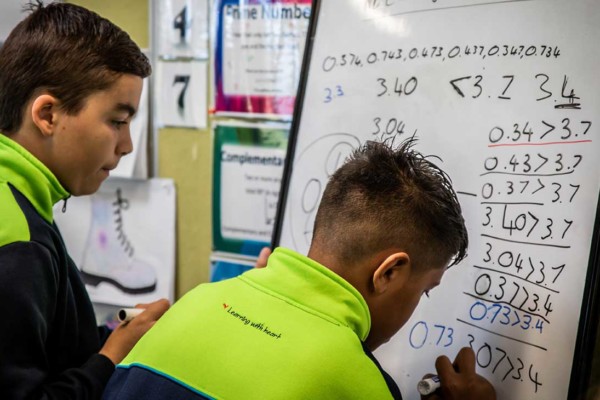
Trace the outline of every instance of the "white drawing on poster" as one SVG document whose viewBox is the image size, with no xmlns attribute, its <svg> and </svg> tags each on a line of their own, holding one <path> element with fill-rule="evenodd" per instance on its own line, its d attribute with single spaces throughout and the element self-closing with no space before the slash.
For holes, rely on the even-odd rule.
<svg viewBox="0 0 600 400">
<path fill-rule="evenodd" d="M 134 306 L 139 303 L 147 303 L 160 298 L 174 299 L 175 253 L 175 188 L 171 179 L 130 180 L 110 177 L 93 196 L 71 197 L 67 203 L 66 212 L 62 213 L 63 202 L 55 206 L 55 219 L 71 257 L 80 270 L 82 279 L 93 302 L 123 306 Z"/>
<path fill-rule="evenodd" d="M 136 254 L 134 245 L 127 234 L 125 221 L 130 203 L 128 199 L 123 195 L 121 187 L 117 187 L 114 191 L 100 192 L 91 198 L 92 206 L 92 220 L 82 263 L 80 267 L 82 279 L 86 285 L 97 286 L 103 282 L 109 283 L 126 293 L 131 294 L 150 293 L 156 291 L 156 268 Z"/>
</svg>

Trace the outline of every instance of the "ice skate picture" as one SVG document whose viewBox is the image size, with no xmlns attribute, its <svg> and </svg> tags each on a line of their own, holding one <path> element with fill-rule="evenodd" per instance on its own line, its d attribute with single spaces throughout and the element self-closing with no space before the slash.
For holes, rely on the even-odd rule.
<svg viewBox="0 0 600 400">
<path fill-rule="evenodd" d="M 172 181 L 164 179 L 136 180 L 111 178 L 104 183 L 95 195 L 83 197 L 73 197 L 68 200 L 65 214 L 61 211 L 63 203 L 57 204 L 56 221 L 72 257 L 80 270 L 80 274 L 93 302 L 129 306 L 163 297 L 173 299 L 174 287 L 175 231 L 175 189 Z"/>
<path fill-rule="evenodd" d="M 81 268 L 81 275 L 86 285 L 98 286 L 102 282 L 110 283 L 122 291 L 130 294 L 149 293 L 156 290 L 156 274 L 155 269 L 152 265 L 137 258 L 134 247 L 127 235 L 124 226 L 125 213 L 129 207 L 129 201 L 122 196 L 122 189 L 118 186 L 114 193 L 108 192 L 101 192 L 92 197 L 92 222 Z"/>
</svg>

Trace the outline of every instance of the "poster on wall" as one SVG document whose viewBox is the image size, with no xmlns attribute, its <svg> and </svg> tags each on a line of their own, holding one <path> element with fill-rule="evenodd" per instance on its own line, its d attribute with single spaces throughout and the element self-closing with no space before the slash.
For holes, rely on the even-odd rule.
<svg viewBox="0 0 600 400">
<path fill-rule="evenodd" d="M 158 55 L 160 59 L 207 59 L 208 55 L 209 21 L 208 15 L 209 9 L 207 0 L 154 0 L 154 7 L 157 23 L 157 30 L 156 38 L 158 49 Z"/>
<path fill-rule="evenodd" d="M 67 201 L 66 212 L 62 212 L 63 203 L 58 203 L 55 210 L 55 218 L 71 257 L 80 270 L 81 277 L 93 302 L 123 306 L 134 306 L 139 303 L 146 303 L 161 298 L 174 299 L 175 249 L 175 189 L 173 181 L 169 179 L 138 180 L 109 178 L 93 196 L 72 197 Z"/>
<path fill-rule="evenodd" d="M 216 23 L 214 69 L 215 88 L 214 111 L 218 115 L 255 116 L 275 119 L 290 120 L 292 116 L 296 92 L 301 68 L 305 42 L 311 10 L 311 0 L 217 0 L 215 4 Z"/>
<path fill-rule="evenodd" d="M 213 163 L 213 250 L 257 257 L 262 247 L 270 245 L 286 153 L 289 128 L 289 124 L 276 123 L 264 124 L 230 123 L 220 123 L 215 126 L 215 141 Z"/>
</svg>

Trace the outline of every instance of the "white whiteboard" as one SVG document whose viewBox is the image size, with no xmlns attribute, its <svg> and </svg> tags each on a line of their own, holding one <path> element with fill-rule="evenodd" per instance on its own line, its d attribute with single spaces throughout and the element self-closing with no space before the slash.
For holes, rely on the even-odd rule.
<svg viewBox="0 0 600 400">
<path fill-rule="evenodd" d="M 460 348 L 471 344 L 477 355 L 478 371 L 496 386 L 499 400 L 566 400 L 570 382 L 574 356 L 587 276 L 600 184 L 600 80 L 597 75 L 600 64 L 600 3 L 595 0 L 321 0 L 318 5 L 303 77 L 289 158 L 293 161 L 287 172 L 275 243 L 307 253 L 317 206 L 328 178 L 351 150 L 366 140 L 383 140 L 397 143 L 417 132 L 417 150 L 442 157 L 439 165 L 451 176 L 463 208 L 470 236 L 469 258 L 447 272 L 441 286 L 425 299 L 400 333 L 375 354 L 398 383 L 406 399 L 418 398 L 415 384 L 425 373 L 434 371 L 435 357 L 446 353 L 452 360 Z"/>
</svg>

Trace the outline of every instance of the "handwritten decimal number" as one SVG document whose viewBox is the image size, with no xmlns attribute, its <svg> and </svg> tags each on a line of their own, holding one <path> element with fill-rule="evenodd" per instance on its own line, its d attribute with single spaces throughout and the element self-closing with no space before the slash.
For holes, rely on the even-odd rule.
<svg viewBox="0 0 600 400">
<path fill-rule="evenodd" d="M 536 313 L 541 311 L 545 311 L 545 316 L 537 315 L 541 318 L 547 317 L 552 310 L 551 294 L 547 294 L 543 306 L 540 301 L 542 296 L 534 292 L 531 288 L 528 291 L 525 285 L 519 284 L 516 280 L 508 281 L 513 277 L 501 275 L 493 278 L 491 274 L 485 272 L 478 276 L 474 285 L 474 293 L 482 300 L 490 299 L 488 301 L 505 303 L 510 306 L 524 313 Z M 529 327 L 520 326 L 525 330 Z"/>
<path fill-rule="evenodd" d="M 424 59 L 443 62 L 466 57 L 479 57 L 484 60 L 488 57 L 508 57 L 521 59 L 534 57 L 559 58 L 561 49 L 555 46 L 540 45 L 495 45 L 491 46 L 479 45 L 456 45 L 451 47 L 437 46 L 410 47 L 393 49 L 377 50 L 362 54 L 351 52 L 334 55 L 327 55 L 323 60 L 321 67 L 324 72 L 329 72 L 336 68 L 363 67 L 380 63 L 401 63 Z M 392 0 L 380 0 L 383 1 L 394 1 Z"/>
<path fill-rule="evenodd" d="M 529 211 L 518 214 L 516 217 L 514 215 L 510 216 L 508 212 L 508 205 L 505 203 L 502 215 L 502 219 L 501 228 L 508 232 L 510 236 L 518 232 L 526 232 L 526 238 L 544 241 L 548 239 L 553 240 L 564 240 L 566 235 L 573 223 L 573 220 L 545 217 L 547 218 L 541 218 Z M 490 224 L 492 211 L 492 207 L 486 206 L 486 220 L 483 224 L 484 227 Z"/>
<path fill-rule="evenodd" d="M 543 333 L 544 323 L 545 321 L 541 318 L 535 318 L 530 314 L 522 311 L 518 311 L 509 306 L 498 303 L 494 303 L 489 306 L 480 301 L 476 301 L 470 308 L 469 313 L 471 320 L 476 321 L 486 321 L 493 325 L 496 322 L 506 326 L 516 326 L 526 331 L 531 330 L 541 333 Z"/>
<path fill-rule="evenodd" d="M 486 248 L 482 261 L 486 264 L 493 266 L 498 266 L 508 274 L 515 274 L 528 282 L 547 287 L 548 283 L 547 280 L 552 279 L 551 283 L 554 285 L 563 272 L 566 264 L 557 265 L 551 267 L 547 267 L 545 262 L 527 257 L 527 261 L 524 266 L 525 259 L 520 253 L 514 254 L 513 251 L 506 250 L 497 255 L 492 255 L 493 245 L 487 241 L 485 244 Z"/>
<path fill-rule="evenodd" d="M 374 126 L 372 132 L 371 130 L 372 140 L 384 143 L 392 147 L 394 146 L 397 139 L 404 135 L 406 126 L 404 121 L 398 118 L 390 118 L 374 117 L 373 122 Z M 415 129 L 413 134 L 417 134 L 417 129 Z"/>
<path fill-rule="evenodd" d="M 481 194 L 483 199 L 488 200 L 496 196 L 517 196 L 522 195 L 526 198 L 537 193 L 545 200 L 550 199 L 551 203 L 563 203 L 563 201 L 570 203 L 573 201 L 581 186 L 580 184 L 567 184 L 556 182 L 552 182 L 544 184 L 540 178 L 532 179 L 505 180 L 503 184 L 494 184 L 490 182 L 486 182 L 482 185 Z"/>
<path fill-rule="evenodd" d="M 571 118 L 565 117 L 559 122 L 554 121 L 550 122 L 544 120 L 540 121 L 541 129 L 533 129 L 529 121 L 522 123 L 514 123 L 510 129 L 500 126 L 496 126 L 491 129 L 488 136 L 490 143 L 496 144 L 502 141 L 515 142 L 524 142 L 531 143 L 533 138 L 536 140 L 548 139 L 555 140 L 567 140 L 579 137 L 585 137 L 592 126 L 592 122 L 586 120 L 572 121 Z"/>
<path fill-rule="evenodd" d="M 566 235 L 573 223 L 573 220 L 562 219 L 558 218 L 554 219 L 549 217 L 541 218 L 529 211 L 523 212 L 516 215 L 512 215 L 508 212 L 509 204 L 504 204 L 502 215 L 501 228 L 508 231 L 510 237 L 517 232 L 526 232 L 526 238 L 545 240 L 549 238 L 552 240 L 564 240 Z M 482 223 L 483 227 L 492 226 L 492 214 L 493 208 L 490 206 L 486 206 L 485 219 Z"/>
<path fill-rule="evenodd" d="M 405 81 L 399 77 L 395 77 L 392 82 L 385 78 L 377 78 L 377 82 L 380 86 L 379 90 L 381 91 L 377 93 L 377 98 L 385 95 L 389 96 L 393 94 L 400 96 L 404 95 L 407 96 L 411 95 L 416 89 L 418 85 L 418 79 L 413 76 Z M 393 87 L 388 86 L 393 83 Z"/>
<path fill-rule="evenodd" d="M 435 346 L 448 347 L 452 345 L 454 340 L 454 328 L 443 325 L 435 324 L 432 326 L 430 332 L 430 324 L 424 321 L 418 321 L 411 329 L 409 337 L 409 343 L 412 348 L 419 349 L 428 343 Z M 431 338 L 431 342 L 427 341 Z"/>
<path fill-rule="evenodd" d="M 447 58 L 451 59 L 464 56 L 480 56 L 483 60 L 487 57 L 518 57 L 521 59 L 525 57 L 539 56 L 548 58 L 552 57 L 557 58 L 561 55 L 560 47 L 543 45 L 539 46 L 533 45 L 494 45 L 487 47 L 483 45 L 465 45 L 464 47 L 457 45 L 448 50 Z"/>
<path fill-rule="evenodd" d="M 479 346 L 475 344 L 475 337 L 468 333 L 469 344 L 476 354 L 476 364 L 483 369 L 492 368 L 492 374 L 498 373 L 502 378 L 503 382 L 509 377 L 517 381 L 524 382 L 524 378 L 528 377 L 530 382 L 534 384 L 534 393 L 537 393 L 539 387 L 543 385 L 539 378 L 538 372 L 534 371 L 534 367 L 533 363 L 528 365 L 528 376 L 524 376 L 525 363 L 518 357 L 512 357 L 504 350 L 496 346 L 493 351 L 491 346 L 486 342 Z"/>
<path fill-rule="evenodd" d="M 493 92 L 484 97 L 505 100 L 511 100 L 513 95 L 513 88 L 524 78 L 509 74 L 498 77 L 492 77 L 480 75 L 466 75 L 449 80 L 450 85 L 457 95 L 463 98 L 469 98 L 476 99 L 481 98 L 487 85 L 494 87 Z M 537 81 L 538 87 L 538 93 L 534 95 L 534 99 L 539 102 L 551 98 L 558 89 L 560 92 L 560 97 L 555 100 L 554 108 L 559 109 L 581 109 L 580 98 L 576 95 L 575 91 L 569 84 L 569 77 L 563 74 L 561 81 L 560 88 L 553 88 L 553 85 L 556 80 L 546 74 L 538 73 L 533 78 Z M 558 103 L 559 99 L 564 102 Z"/>
<path fill-rule="evenodd" d="M 577 102 L 580 98 L 575 93 L 574 89 L 570 88 L 569 83 L 569 79 L 567 75 L 563 75 L 562 84 L 560 92 L 561 99 L 566 99 L 567 103 L 556 104 L 553 108 L 560 109 L 581 109 L 581 104 Z M 536 101 L 540 101 L 548 99 L 553 96 L 553 92 L 547 86 L 547 85 L 551 78 L 546 74 L 540 73 L 535 75 L 535 77 L 538 81 L 539 85 L 539 89 L 543 94 L 542 96 L 536 99 Z"/>
<path fill-rule="evenodd" d="M 572 172 L 581 162 L 584 156 L 576 154 L 565 158 L 561 152 L 547 157 L 539 153 L 536 154 L 511 154 L 509 160 L 501 160 L 497 157 L 489 157 L 484 160 L 484 168 L 487 173 L 497 173 L 532 174 L 540 173 L 550 175 L 558 175 Z"/>
<path fill-rule="evenodd" d="M 342 85 L 336 85 L 332 88 L 326 88 L 324 89 L 325 93 L 324 103 L 329 103 L 333 101 L 336 98 L 344 96 L 345 94 L 341 86 Z"/>
<path fill-rule="evenodd" d="M 404 133 L 405 125 L 403 121 L 396 118 L 391 118 L 383 121 L 382 125 L 382 117 L 375 117 L 373 120 L 375 130 L 370 134 L 375 135 L 379 135 L 380 133 L 383 135 L 393 135 L 395 134 L 400 135 Z"/>
<path fill-rule="evenodd" d="M 355 66 L 362 67 L 363 65 L 362 59 L 354 53 L 348 53 L 339 55 L 339 63 L 338 61 L 338 57 L 334 56 L 326 56 L 323 61 L 322 68 L 324 72 L 329 72 L 337 66 L 341 67 L 350 66 Z"/>
</svg>

